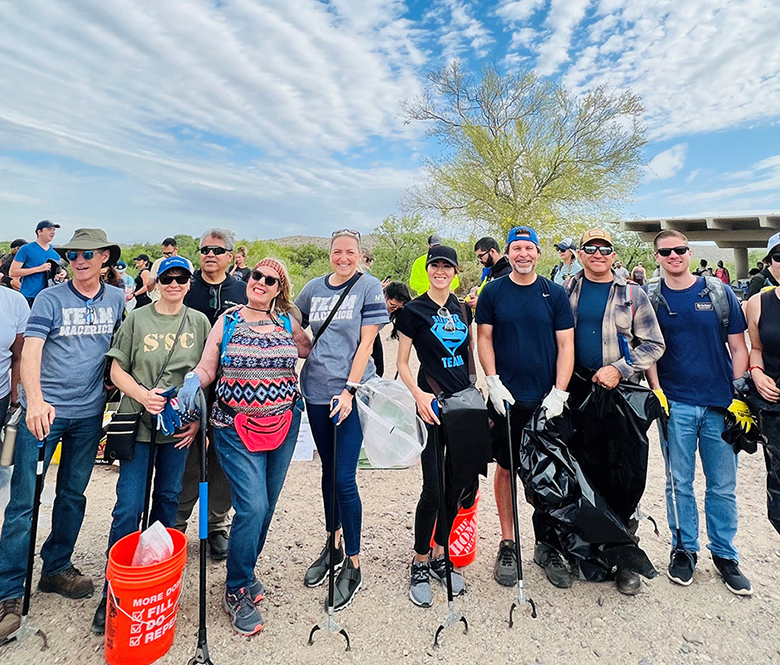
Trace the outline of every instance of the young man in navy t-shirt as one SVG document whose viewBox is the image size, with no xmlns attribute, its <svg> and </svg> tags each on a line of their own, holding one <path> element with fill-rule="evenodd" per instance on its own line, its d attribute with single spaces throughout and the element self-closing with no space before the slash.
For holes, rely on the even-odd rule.
<svg viewBox="0 0 780 665">
<path fill-rule="evenodd" d="M 737 529 L 738 515 L 736 497 L 737 455 L 721 436 L 725 428 L 724 415 L 734 400 L 733 379 L 741 376 L 748 368 L 748 355 L 744 335 L 747 326 L 739 304 L 730 288 L 715 283 L 716 279 L 693 275 L 690 271 L 691 252 L 686 236 L 676 230 L 663 230 L 654 239 L 656 258 L 663 271 L 656 314 L 666 342 L 666 351 L 654 368 L 648 371 L 648 381 L 663 404 L 669 402 L 668 442 L 661 438 L 667 454 L 667 512 L 670 529 L 674 535 L 678 519 L 682 542 L 673 535 L 673 549 L 667 573 L 672 582 L 685 586 L 691 585 L 699 551 L 698 532 L 698 514 L 693 486 L 697 448 L 700 455 L 706 481 L 705 511 L 710 549 L 714 563 L 729 590 L 738 595 L 751 595 L 751 584 L 738 568 L 739 556 L 733 542 Z M 721 313 L 717 311 L 717 298 L 704 290 L 709 286 L 721 289 L 728 303 L 728 329 L 724 332 Z M 677 517 L 669 478 L 670 468 L 674 485 Z"/>
<path fill-rule="evenodd" d="M 511 477 L 504 401 L 511 405 L 514 461 L 519 460 L 519 445 L 523 428 L 540 403 L 546 410 L 548 419 L 560 416 L 568 395 L 566 391 L 574 367 L 574 323 L 571 308 L 563 288 L 537 274 L 535 270 L 541 253 L 537 234 L 529 227 L 515 227 L 508 234 L 506 253 L 513 270 L 509 275 L 488 283 L 481 292 L 475 316 L 478 327 L 478 351 L 489 388 L 489 411 L 494 424 L 492 431 L 493 454 L 497 463 L 494 484 L 502 536 L 494 572 L 495 579 L 501 585 L 512 586 L 517 582 L 510 482 L 515 480 Z M 548 579 L 556 586 L 563 588 L 571 586 L 570 574 L 555 546 L 545 512 L 534 510 L 533 523 L 537 546 L 534 560 L 544 567 Z"/>
</svg>

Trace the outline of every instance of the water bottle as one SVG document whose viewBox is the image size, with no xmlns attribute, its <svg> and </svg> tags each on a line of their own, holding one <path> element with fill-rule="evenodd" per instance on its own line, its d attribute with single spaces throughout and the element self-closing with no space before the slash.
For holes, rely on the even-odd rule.
<svg viewBox="0 0 780 665">
<path fill-rule="evenodd" d="M 9 466 L 13 465 L 15 443 L 18 427 L 21 418 L 22 408 L 17 408 L 8 421 L 4 429 L 4 433 L 2 445 L 2 450 L 0 453 L 0 466 Z"/>
</svg>

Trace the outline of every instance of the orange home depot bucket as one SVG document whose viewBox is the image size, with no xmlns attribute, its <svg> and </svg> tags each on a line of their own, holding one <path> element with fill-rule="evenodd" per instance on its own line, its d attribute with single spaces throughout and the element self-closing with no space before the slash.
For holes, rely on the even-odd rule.
<svg viewBox="0 0 780 665">
<path fill-rule="evenodd" d="M 131 562 L 140 537 L 140 532 L 135 532 L 119 540 L 110 550 L 106 575 L 108 582 L 108 593 L 105 638 L 105 658 L 108 665 L 149 665 L 164 655 L 170 648 L 173 642 L 177 615 L 182 586 L 182 575 L 186 561 L 186 536 L 177 530 L 168 528 L 174 546 L 174 553 L 168 560 L 149 566 L 132 566 Z"/>
<path fill-rule="evenodd" d="M 449 539 L 449 548 L 450 556 L 453 566 L 461 567 L 469 565 L 475 560 L 477 540 L 477 511 L 480 495 L 478 490 L 473 505 L 469 508 L 461 508 L 454 519 Z M 434 542 L 432 537 L 430 546 L 434 547 Z"/>
</svg>

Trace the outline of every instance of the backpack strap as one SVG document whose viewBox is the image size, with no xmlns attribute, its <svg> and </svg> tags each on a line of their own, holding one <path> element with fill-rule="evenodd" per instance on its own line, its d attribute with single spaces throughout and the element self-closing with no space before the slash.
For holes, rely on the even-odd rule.
<svg viewBox="0 0 780 665">
<path fill-rule="evenodd" d="M 698 293 L 699 297 L 708 296 L 719 318 L 721 325 L 721 335 L 724 343 L 728 341 L 729 319 L 730 310 L 728 297 L 725 291 L 725 286 L 720 279 L 707 275 L 703 276 L 705 283 L 705 288 Z"/>
</svg>

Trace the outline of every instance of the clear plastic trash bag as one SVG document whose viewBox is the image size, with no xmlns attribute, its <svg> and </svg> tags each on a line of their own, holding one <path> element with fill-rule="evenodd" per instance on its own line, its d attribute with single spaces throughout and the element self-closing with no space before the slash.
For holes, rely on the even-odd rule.
<svg viewBox="0 0 780 665">
<path fill-rule="evenodd" d="M 417 414 L 415 401 L 410 392 L 402 382 L 374 376 L 358 388 L 356 403 L 363 432 L 363 444 L 371 465 L 376 468 L 406 468 L 417 462 L 426 444 L 427 432 L 425 425 Z"/>
<path fill-rule="evenodd" d="M 159 520 L 154 522 L 151 526 L 141 533 L 137 547 L 133 557 L 132 566 L 148 566 L 160 563 L 172 557 L 174 548 L 171 536 Z"/>
</svg>

